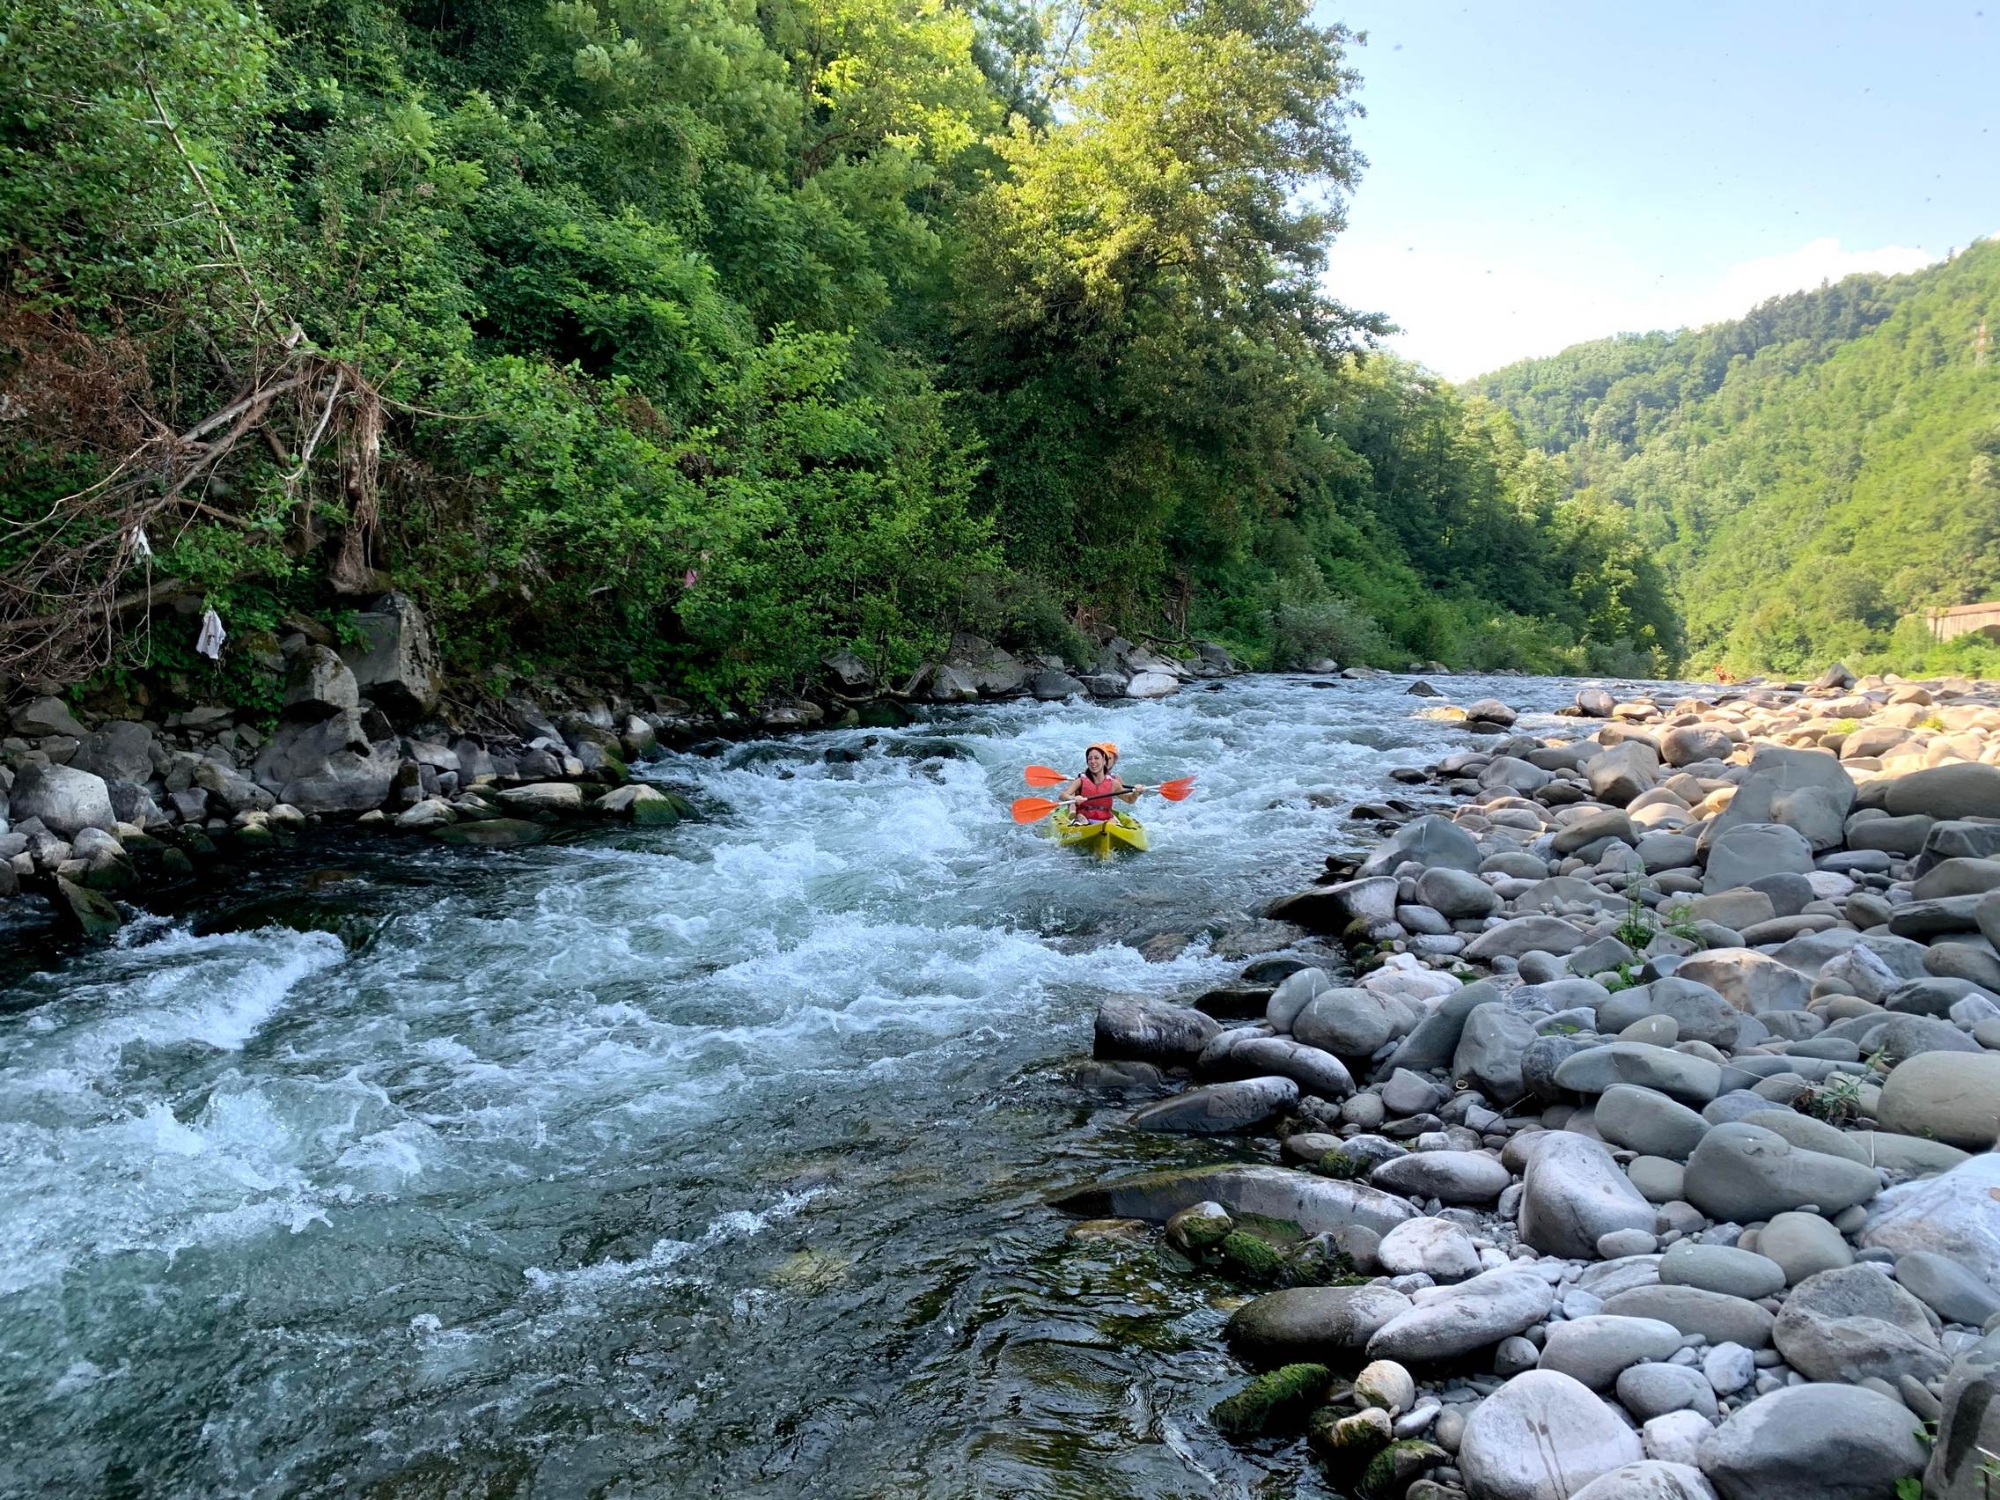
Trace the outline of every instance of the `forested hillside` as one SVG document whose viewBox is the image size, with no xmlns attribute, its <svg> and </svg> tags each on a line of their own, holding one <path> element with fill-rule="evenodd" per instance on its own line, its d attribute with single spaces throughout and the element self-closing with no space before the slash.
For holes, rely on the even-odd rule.
<svg viewBox="0 0 2000 1500">
<path fill-rule="evenodd" d="M 1923 609 L 2000 597 L 2000 360 L 1988 346 L 2000 330 L 2000 241 L 1983 241 L 1947 262 L 1901 278 L 1862 276 L 1767 303 L 1742 320 L 1696 331 L 1602 339 L 1477 379 L 1470 388 L 1515 414 L 1529 443 L 1559 461 L 1575 495 L 1622 508 L 1672 580 L 1694 663 L 1793 673 L 1835 658 L 1899 669 L 2000 669 L 2000 653 L 1980 640 L 1935 647 L 1920 619 Z"/>
<path fill-rule="evenodd" d="M 957 627 L 1077 654 L 1081 627 L 1217 634 L 1251 657 L 1640 669 L 1679 647 L 1659 576 L 1615 505 L 1569 488 L 1504 416 L 1370 350 L 1381 321 L 1329 298 L 1317 273 L 1363 165 L 1350 144 L 1355 39 L 1296 0 L 1102 0 L 1048 9 L 983 0 L 276 0 L 8 0 L 0 15 L 0 665 L 22 680 L 75 682 L 94 671 L 203 672 L 173 598 L 214 605 L 233 640 L 209 692 L 268 702 L 271 634 L 295 611 L 332 619 L 391 583 L 419 597 L 461 681 L 606 671 L 719 702 L 810 684 L 826 650 L 850 645 L 885 673 L 907 672 Z"/>
</svg>

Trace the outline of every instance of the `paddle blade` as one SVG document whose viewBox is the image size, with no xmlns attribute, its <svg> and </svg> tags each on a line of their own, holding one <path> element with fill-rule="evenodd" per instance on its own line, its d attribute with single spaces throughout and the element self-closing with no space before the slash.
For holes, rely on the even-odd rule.
<svg viewBox="0 0 2000 1500">
<path fill-rule="evenodd" d="M 1048 799 L 1032 797 L 1023 797 L 1015 800 L 1012 806 L 1012 816 L 1017 823 L 1026 824 L 1036 822 L 1056 811 L 1060 804 Z"/>
<path fill-rule="evenodd" d="M 1024 779 L 1028 785 L 1038 788 L 1047 788 L 1060 785 L 1071 778 L 1061 772 L 1049 767 L 1037 765 L 1030 765 L 1024 769 Z"/>
<path fill-rule="evenodd" d="M 1177 801 L 1185 800 L 1191 793 L 1195 778 L 1191 776 L 1161 784 L 1157 791 L 1168 800 Z"/>
</svg>

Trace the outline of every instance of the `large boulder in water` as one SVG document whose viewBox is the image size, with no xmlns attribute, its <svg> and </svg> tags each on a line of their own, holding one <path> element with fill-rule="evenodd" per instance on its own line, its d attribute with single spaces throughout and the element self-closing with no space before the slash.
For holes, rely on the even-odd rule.
<svg viewBox="0 0 2000 1500">
<path fill-rule="evenodd" d="M 363 729 L 360 711 L 349 709 L 316 723 L 283 723 L 261 749 L 253 765 L 254 780 L 285 802 L 308 814 L 363 811 L 379 806 L 387 798 L 401 761 L 393 742 L 372 745 Z"/>
<path fill-rule="evenodd" d="M 1205 1201 L 1217 1202 L 1234 1214 L 1246 1214 L 1293 1223 L 1307 1236 L 1359 1225 L 1382 1235 L 1418 1213 L 1400 1197 L 1368 1186 L 1271 1166 L 1234 1164 L 1216 1167 L 1176 1169 L 1112 1179 L 1054 1196 L 1054 1206 L 1080 1216 L 1139 1218 L 1162 1223 L 1180 1210 Z"/>
<path fill-rule="evenodd" d="M 1205 1086 L 1154 1103 L 1135 1112 L 1130 1121 L 1135 1128 L 1157 1132 L 1185 1134 L 1232 1134 L 1252 1130 L 1298 1104 L 1300 1086 L 1290 1077 L 1267 1076 Z"/>
<path fill-rule="evenodd" d="M 1172 1065 L 1189 1065 L 1220 1030 L 1219 1023 L 1198 1010 L 1143 996 L 1122 995 L 1109 998 L 1100 1005 L 1095 1022 L 1093 1055 L 1099 1058 L 1139 1060 Z"/>
<path fill-rule="evenodd" d="M 1433 814 L 1416 819 L 1402 827 L 1363 864 L 1358 873 L 1363 877 L 1388 874 L 1407 861 L 1415 861 L 1426 868 L 1443 867 L 1477 873 L 1482 857 L 1477 842 L 1471 835 L 1447 818 Z"/>
</svg>

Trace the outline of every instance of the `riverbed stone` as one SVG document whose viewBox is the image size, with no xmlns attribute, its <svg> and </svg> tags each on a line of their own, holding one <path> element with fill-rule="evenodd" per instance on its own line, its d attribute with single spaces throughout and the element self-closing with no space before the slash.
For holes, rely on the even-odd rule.
<svg viewBox="0 0 2000 1500">
<path fill-rule="evenodd" d="M 1394 1317 L 1370 1338 L 1367 1351 L 1370 1358 L 1387 1358 L 1406 1363 L 1427 1363 L 1457 1358 L 1519 1333 L 1545 1318 L 1553 1304 L 1554 1288 L 1536 1271 L 1508 1267 L 1480 1274 Z"/>
<path fill-rule="evenodd" d="M 1619 1402 L 1642 1423 L 1672 1411 L 1692 1410 L 1712 1418 L 1718 1413 L 1717 1394 L 1699 1368 L 1662 1362 L 1648 1362 L 1630 1365 L 1619 1374 L 1615 1387 Z M 1682 1336 L 1675 1329 L 1674 1336 L 1677 1348 Z"/>
<path fill-rule="evenodd" d="M 1454 867 L 1441 866 L 1426 870 L 1417 882 L 1417 899 L 1450 919 L 1463 920 L 1482 918 L 1500 909 L 1501 899 L 1496 891 L 1476 875 Z"/>
<path fill-rule="evenodd" d="M 1579 928 L 1559 918 L 1532 914 L 1507 920 L 1483 932 L 1468 945 L 1464 956 L 1475 962 L 1488 963 L 1497 958 L 1518 958 L 1530 952 L 1542 952 L 1561 957 L 1585 945 L 1586 936 Z"/>
<path fill-rule="evenodd" d="M 1885 810 L 1893 816 L 1924 814 L 1942 821 L 1959 819 L 2000 817 L 2000 767 L 1973 763 L 1957 763 L 1922 769 L 1891 780 L 1884 801 Z"/>
<path fill-rule="evenodd" d="M 1757 878 L 1782 872 L 1809 873 L 1814 869 L 1812 844 L 1796 830 L 1779 823 L 1741 823 L 1720 834 L 1710 847 L 1704 882 L 1705 892 L 1716 892 L 1746 885 Z"/>
<path fill-rule="evenodd" d="M 1788 1285 L 1795 1285 L 1822 1271 L 1852 1265 L 1854 1257 L 1843 1236 L 1826 1219 L 1815 1213 L 1791 1211 L 1774 1215 L 1758 1234 L 1757 1253 L 1777 1263 L 1783 1271 Z"/>
<path fill-rule="evenodd" d="M 1745 1224 L 1809 1204 L 1828 1214 L 1871 1200 L 1881 1188 L 1874 1171 L 1848 1159 L 1801 1149 L 1774 1132 L 1743 1122 L 1715 1126 L 1701 1140 L 1687 1163 L 1686 1186 L 1689 1201 L 1713 1219 Z"/>
<path fill-rule="evenodd" d="M 1679 1348 L 1683 1337 L 1677 1327 L 1655 1319 L 1597 1314 L 1552 1323 L 1547 1330 L 1538 1368 L 1564 1373 L 1597 1391 L 1610 1388 L 1626 1368 L 1647 1360 L 1664 1360 Z"/>
<path fill-rule="evenodd" d="M 2000 1131 L 2000 1053 L 1980 1052 L 1928 1051 L 1901 1062 L 1883 1084 L 1878 1118 L 1882 1129 L 1918 1136 L 1927 1136 L 1970 1151 L 1991 1150 Z"/>
<path fill-rule="evenodd" d="M 1775 957 L 1742 947 L 1728 947 L 1704 951 L 1683 960 L 1673 977 L 1698 983 L 1720 994 L 1739 1012 L 1752 1015 L 1773 1010 L 1804 1010 L 1811 997 L 1811 980 L 1803 973 Z"/>
<path fill-rule="evenodd" d="M 1689 1239 L 1677 1242 L 1663 1254 L 1658 1272 L 1661 1283 L 1693 1286 L 1753 1301 L 1782 1292 L 1788 1282 L 1783 1266 L 1763 1255 L 1732 1246 L 1712 1245 Z"/>
<path fill-rule="evenodd" d="M 1640 1462 L 1645 1457 L 1638 1435 L 1584 1384 L 1558 1371 L 1537 1369 L 1515 1376 L 1474 1410 L 1461 1437 L 1457 1459 L 1471 1492 L 1482 1500 L 1569 1500 L 1582 1485 L 1624 1465 Z"/>
<path fill-rule="evenodd" d="M 1517 1101 L 1525 1091 L 1522 1075 L 1522 1054 L 1537 1037 L 1531 1022 L 1498 1002 L 1478 1005 L 1465 1020 L 1451 1064 L 1452 1075 L 1502 1106 Z"/>
<path fill-rule="evenodd" d="M 1246 1074 L 1287 1077 L 1295 1081 L 1303 1092 L 1338 1101 L 1353 1093 L 1353 1080 L 1346 1067 L 1333 1054 L 1287 1037 L 1261 1036 L 1247 1039 L 1228 1051 L 1225 1071 Z"/>
<path fill-rule="evenodd" d="M 1770 1346 L 1773 1315 L 1755 1302 L 1691 1286 L 1660 1283 L 1628 1289 L 1605 1299 L 1602 1310 L 1606 1314 L 1657 1319 L 1674 1325 L 1684 1334 L 1700 1334 L 1712 1344 L 1733 1342 L 1755 1350 Z"/>
<path fill-rule="evenodd" d="M 1699 1105 L 1711 1101 L 1721 1089 L 1721 1069 L 1712 1061 L 1685 1053 L 1637 1042 L 1619 1041 L 1577 1052 L 1558 1067 L 1554 1080 L 1559 1086 L 1582 1093 L 1599 1094 L 1621 1083 L 1656 1091 L 1682 1101 Z"/>
<path fill-rule="evenodd" d="M 1617 1083 L 1600 1094 L 1593 1118 L 1599 1134 L 1612 1143 L 1645 1154 L 1685 1162 L 1710 1126 L 1697 1112 L 1652 1088 Z"/>
<path fill-rule="evenodd" d="M 1731 1415 L 1702 1442 L 1699 1467 L 1725 1500 L 1883 1500 L 1893 1494 L 1898 1480 L 1915 1476 L 1924 1467 L 1926 1452 L 1908 1408 L 1872 1390 L 1847 1385 L 1809 1384 L 1779 1390 L 1755 1400 Z"/>
<path fill-rule="evenodd" d="M 1203 1086 L 1143 1107 L 1131 1116 L 1131 1124 L 1138 1129 L 1162 1133 L 1201 1134 L 1234 1134 L 1256 1129 L 1299 1102 L 1299 1085 L 1291 1078 L 1268 1076 Z"/>
<path fill-rule="evenodd" d="M 1899 1255 L 1894 1266 L 1897 1281 L 1945 1321 L 1978 1328 L 2000 1312 L 2000 1292 L 1961 1262 L 1936 1252 L 1918 1250 Z"/>
<path fill-rule="evenodd" d="M 1410 1299 L 1386 1286 L 1314 1287 L 1286 1288 L 1259 1296 L 1237 1309 L 1225 1327 L 1225 1336 L 1238 1355 L 1257 1365 L 1274 1366 L 1305 1360 L 1341 1366 L 1339 1356 L 1358 1356 L 1376 1330 L 1411 1307 Z"/>
<path fill-rule="evenodd" d="M 1811 1380 L 1856 1383 L 1872 1376 L 1894 1383 L 1905 1372 L 1925 1382 L 1942 1375 L 1948 1366 L 1921 1301 L 1868 1264 L 1820 1272 L 1794 1288 L 1776 1319 L 1772 1339 L 1787 1362 Z"/>
<path fill-rule="evenodd" d="M 1992 1285 L 2000 1286 L 2000 1154 L 1982 1151 L 1941 1175 L 1889 1188 L 1871 1206 L 1869 1216 L 1856 1238 L 1861 1246 L 1902 1255 L 1914 1251 L 1930 1251 L 1949 1256 Z"/>
<path fill-rule="evenodd" d="M 1509 1185 L 1510 1175 L 1498 1159 L 1480 1152 L 1455 1150 L 1438 1151 L 1412 1151 L 1376 1167 L 1369 1178 L 1373 1184 L 1412 1197 L 1437 1200 L 1447 1205 L 1490 1205 Z"/>
<path fill-rule="evenodd" d="M 1450 1221 L 1432 1217 L 1419 1217 L 1399 1225 L 1383 1236 L 1376 1252 L 1379 1266 L 1390 1275 L 1399 1276 L 1422 1272 L 1441 1284 L 1464 1280 L 1481 1272 L 1480 1254 L 1465 1230 Z"/>
<path fill-rule="evenodd" d="M 1294 1018 L 1291 1029 L 1297 1040 L 1339 1056 L 1366 1058 L 1392 1038 L 1398 1030 L 1397 1017 L 1374 992 L 1360 988 L 1332 988 L 1315 995 Z"/>
<path fill-rule="evenodd" d="M 1652 1230 L 1655 1212 L 1602 1143 L 1570 1132 L 1550 1132 L 1526 1164 L 1519 1216 L 1521 1240 L 1546 1254 L 1594 1260 L 1601 1236 L 1622 1229 Z"/>
</svg>

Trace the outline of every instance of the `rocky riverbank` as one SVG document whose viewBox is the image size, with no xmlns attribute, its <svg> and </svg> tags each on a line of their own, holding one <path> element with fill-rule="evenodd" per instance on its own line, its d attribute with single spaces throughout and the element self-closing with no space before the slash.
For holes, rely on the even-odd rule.
<svg viewBox="0 0 2000 1500">
<path fill-rule="evenodd" d="M 575 681 L 462 699 L 449 695 L 427 621 L 410 598 L 390 593 L 353 618 L 345 640 L 324 624 L 295 618 L 264 666 L 282 701 L 275 718 L 199 701 L 184 688 L 170 704 L 121 698 L 77 707 L 54 693 L 18 693 L 0 741 L 0 906 L 23 895 L 46 898 L 61 925 L 92 940 L 113 935 L 127 916 L 119 901 L 201 878 L 284 845 L 315 824 L 342 822 L 486 848 L 538 843 L 567 821 L 598 819 L 670 825 L 692 809 L 670 791 L 629 779 L 629 768 L 662 748 L 723 736 L 849 724 L 902 725 L 915 707 L 1017 697 L 1158 699 L 1238 670 L 1223 648 L 1200 642 L 1184 655 L 1102 632 L 1090 663 L 1015 654 L 974 636 L 956 636 L 944 657 L 896 685 L 880 683 L 857 656 L 831 656 L 811 693 L 771 698 L 747 715 L 705 713 L 664 691 L 639 685 L 608 692 Z"/>
<path fill-rule="evenodd" d="M 2000 1476 L 2000 694 L 1970 681 L 1856 680 L 1838 667 L 1813 684 L 1752 684 L 1669 703 L 1579 692 L 1572 725 L 1529 735 L 1497 700 L 1421 711 L 1462 720 L 1470 744 L 1356 813 L 1385 835 L 1363 859 L 1332 855 L 1322 881 L 1271 908 L 1328 946 L 1254 962 L 1238 983 L 1175 1003 L 1122 998 L 1099 1011 L 1092 1078 L 1099 1086 L 1160 1095 L 1131 1116 L 1138 1130 L 1235 1138 L 1241 1161 L 1090 1183 L 1059 1199 L 1084 1235 L 1143 1234 L 1176 1266 L 1233 1280 L 1245 1293 L 1225 1332 L 1247 1378 L 1209 1414 L 1214 1427 L 1245 1443 L 1304 1438 L 1343 1491 L 1408 1500 L 1986 1500 Z"/>
</svg>

